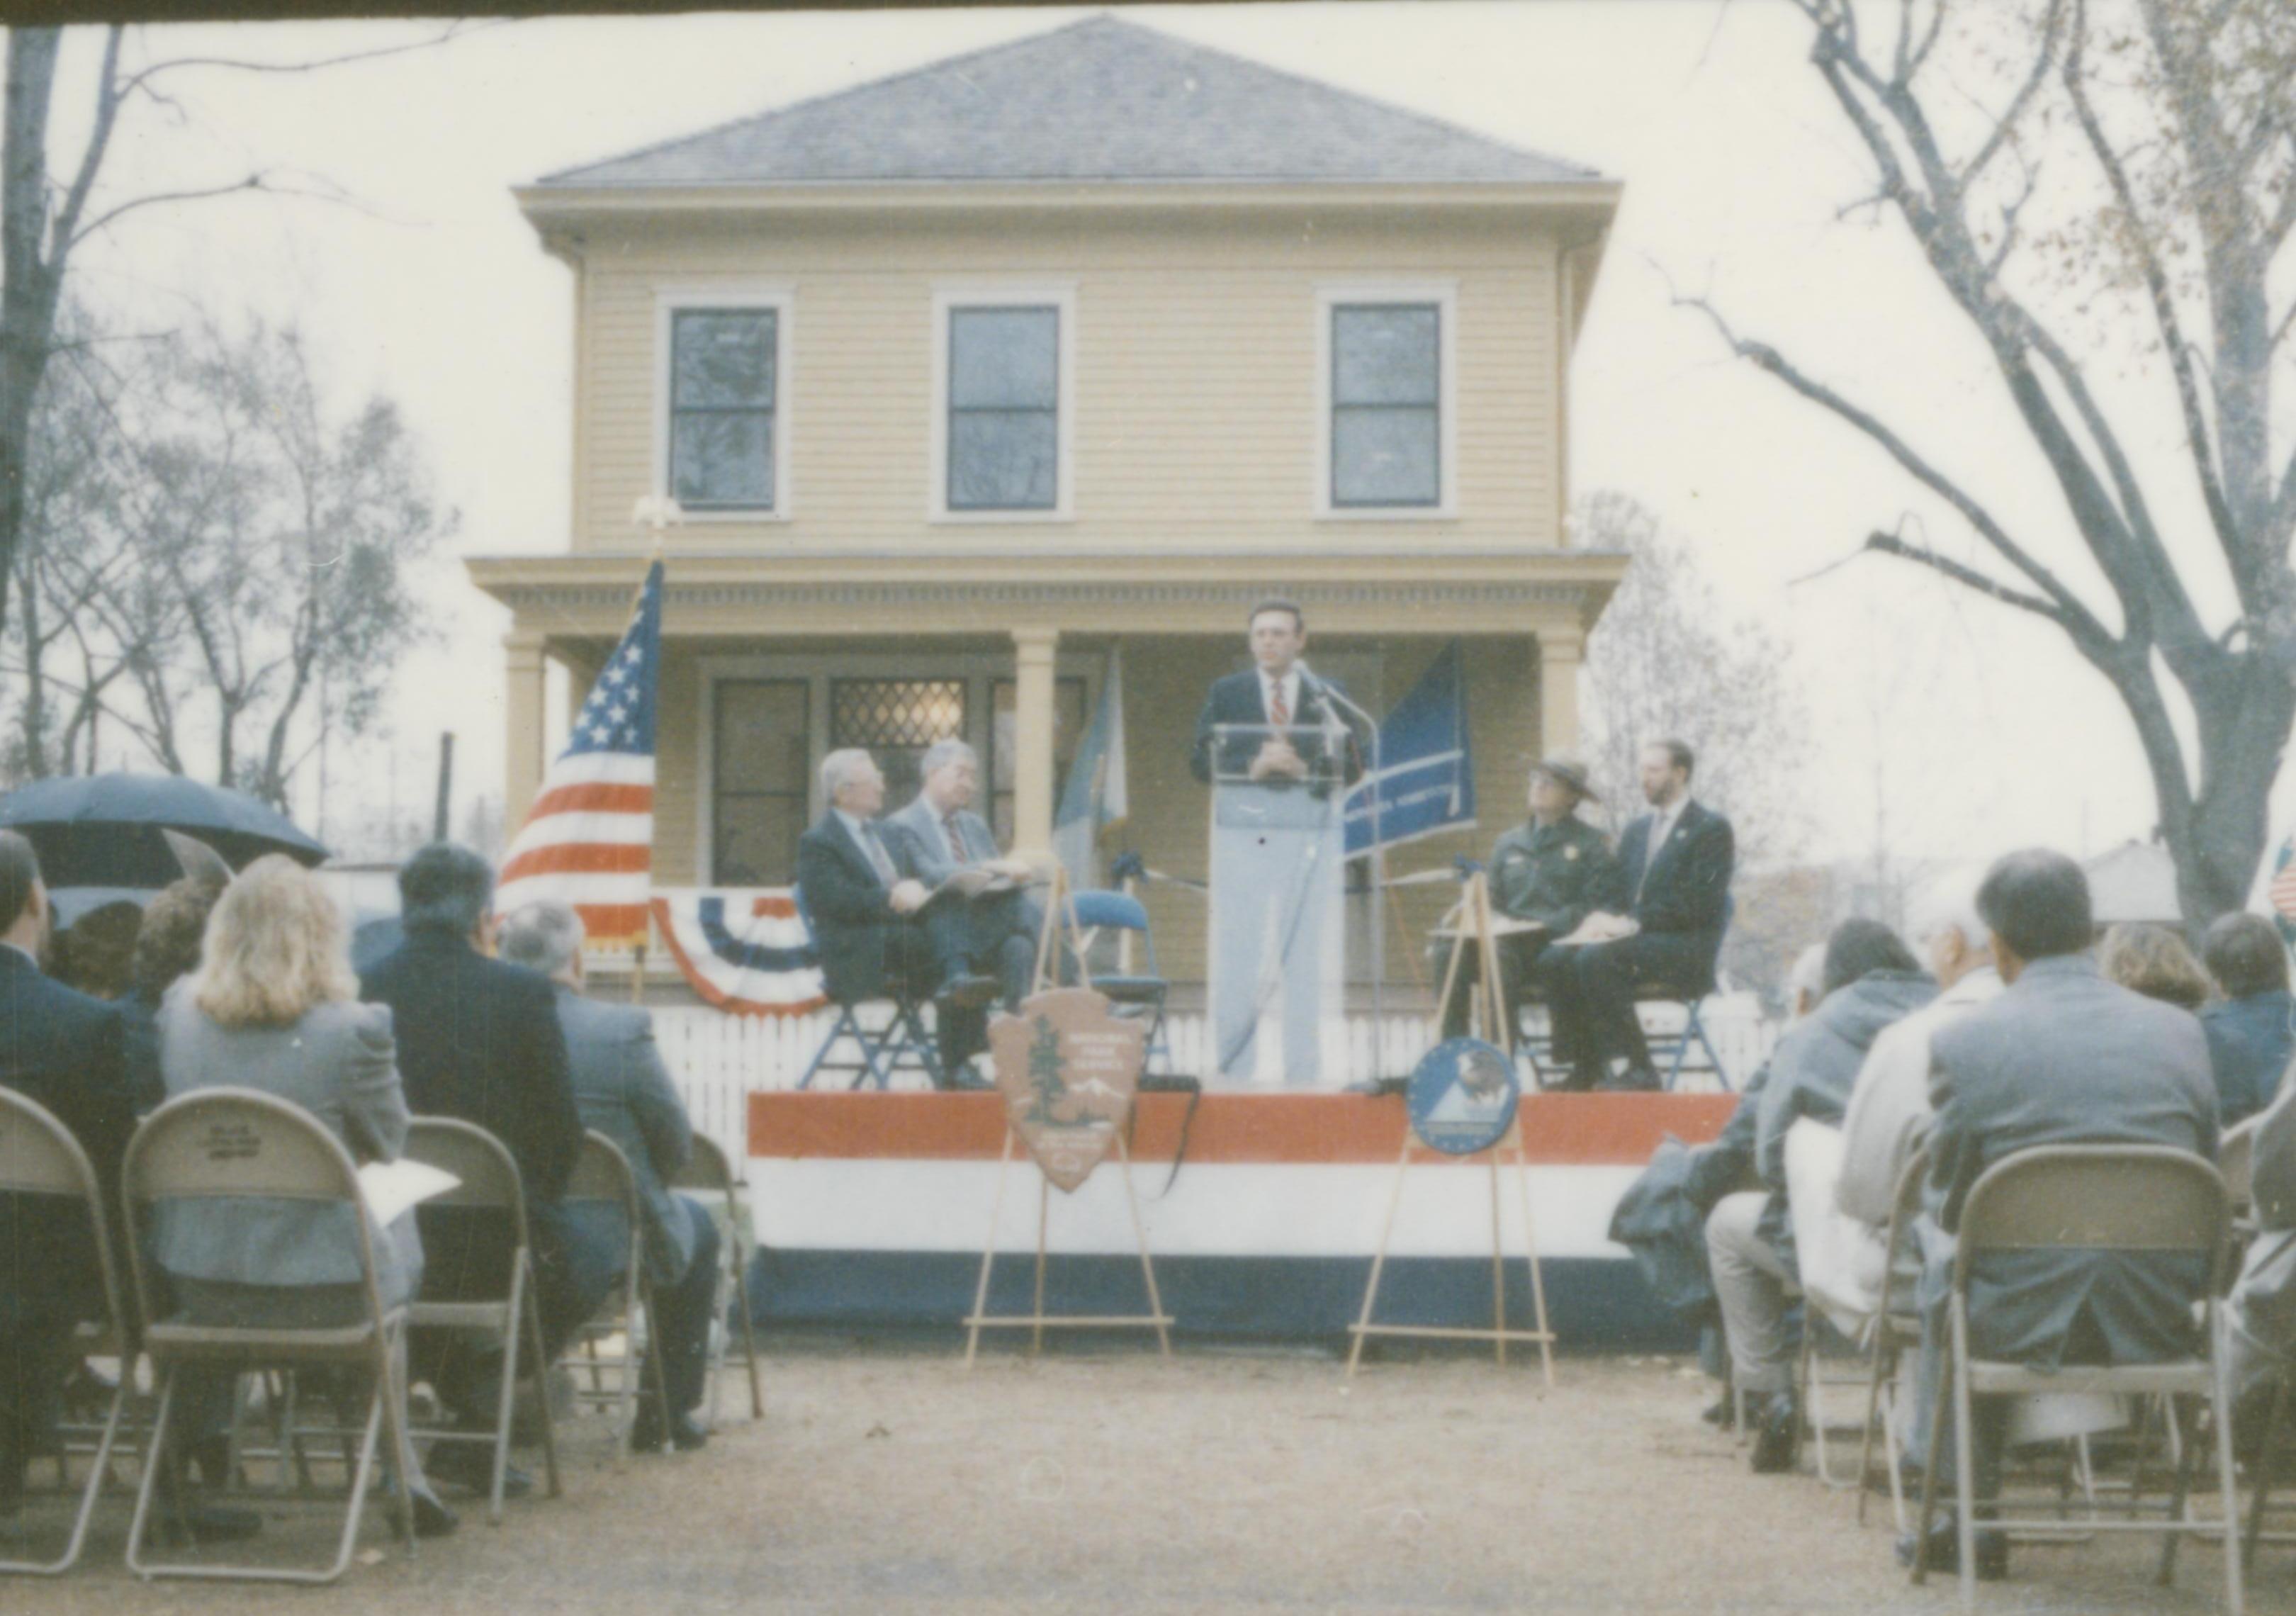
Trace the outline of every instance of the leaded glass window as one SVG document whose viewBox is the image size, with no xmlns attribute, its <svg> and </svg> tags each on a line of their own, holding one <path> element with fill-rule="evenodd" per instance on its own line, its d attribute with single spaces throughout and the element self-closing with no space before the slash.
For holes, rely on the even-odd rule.
<svg viewBox="0 0 2296 1616">
<path fill-rule="evenodd" d="M 948 377 L 946 504 L 952 511 L 1054 510 L 1058 504 L 1059 309 L 1055 307 L 951 308 L 948 314 Z"/>
<path fill-rule="evenodd" d="M 778 370 L 778 317 L 775 309 L 679 309 L 671 316 L 671 395 L 669 404 L 669 493 L 688 510 L 774 510 L 775 502 L 775 467 Z"/>
<path fill-rule="evenodd" d="M 889 808 L 900 807 L 914 795 L 922 780 L 919 765 L 925 749 L 941 739 L 961 738 L 965 734 L 966 683 L 962 679 L 834 678 L 831 683 L 831 749 L 862 747 L 871 751 L 886 780 L 886 802 Z"/>
<path fill-rule="evenodd" d="M 1332 308 L 1331 504 L 1339 508 L 1433 506 L 1440 504 L 1440 306 L 1433 304 L 1344 304 Z"/>
</svg>

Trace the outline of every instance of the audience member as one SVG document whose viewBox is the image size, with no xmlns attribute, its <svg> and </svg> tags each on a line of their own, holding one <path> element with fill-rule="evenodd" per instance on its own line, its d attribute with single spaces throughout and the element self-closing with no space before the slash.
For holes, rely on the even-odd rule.
<svg viewBox="0 0 2296 1616">
<path fill-rule="evenodd" d="M 1792 1469 L 1802 1423 L 1793 1385 L 1794 1336 L 1789 1320 L 1790 1289 L 1796 1278 L 1786 1202 L 1786 1134 L 1802 1118 L 1837 1127 L 1857 1070 L 1879 1031 L 1929 1002 L 1938 990 L 1894 933 L 1877 922 L 1855 917 L 1837 926 L 1825 947 L 1823 999 L 1808 1019 L 1782 1038 L 1770 1060 L 1768 1079 L 1757 1103 L 1753 1166 L 1764 1188 L 1731 1194 L 1718 1202 L 1705 1224 L 1710 1266 L 1728 1339 L 1734 1387 L 1760 1404 L 1750 1412 L 1758 1423 L 1751 1467 L 1763 1473 Z"/>
<path fill-rule="evenodd" d="M 2151 923 L 2123 923 L 2109 927 L 2097 948 L 2097 967 L 2107 981 L 2142 996 L 2196 1013 L 2210 996 L 2210 982 L 2201 964 L 2181 935 L 2167 926 Z"/>
<path fill-rule="evenodd" d="M 533 1248 L 537 1306 L 545 1353 L 554 1358 L 611 1289 L 616 1256 L 601 1256 L 575 1237 L 560 1202 L 583 1136 L 553 988 L 539 973 L 489 957 L 484 947 L 494 877 L 485 860 L 467 848 L 439 841 L 419 849 L 398 872 L 405 941 L 365 975 L 362 994 L 393 1011 L 406 1099 L 416 1115 L 457 1118 L 486 1129 L 504 1144 L 521 1170 Z M 427 1264 L 422 1296 L 445 1300 L 499 1298 L 508 1286 L 515 1228 L 505 1217 L 480 1209 L 425 1207 L 417 1213 Z M 491 1431 L 496 1423 L 501 1361 L 499 1349 L 455 1331 L 424 1328 L 410 1334 L 412 1366 L 465 1429 Z M 478 1443 L 451 1443 L 432 1454 L 431 1475 L 478 1492 L 488 1489 L 492 1456 Z M 511 1497 L 530 1490 L 532 1478 L 513 1468 L 504 1486 Z"/>
<path fill-rule="evenodd" d="M 583 997 L 582 921 L 572 906 L 544 901 L 523 906 L 505 918 L 500 937 L 503 958 L 550 978 L 570 1062 L 576 1099 L 585 1125 L 615 1141 L 629 1161 L 640 1197 L 644 1257 L 654 1295 L 650 1348 L 661 1353 L 668 1412 L 667 1426 L 653 1398 L 643 1399 L 632 1444 L 641 1451 L 657 1451 L 667 1440 L 682 1451 L 704 1446 L 707 1432 L 693 1417 L 702 1399 L 719 1264 L 719 1236 L 714 1219 L 701 1204 L 665 1187 L 692 1155 L 692 1125 L 659 1053 L 649 1013 L 643 1006 L 611 1005 Z M 583 1202 L 569 1210 L 584 1243 L 620 1253 L 627 1249 L 627 1233 L 618 1209 Z"/>
<path fill-rule="evenodd" d="M 884 777 L 865 750 L 844 749 L 828 753 L 821 766 L 821 783 L 828 811 L 799 839 L 797 877 L 830 996 L 840 1004 L 859 1003 L 887 995 L 896 983 L 936 1000 L 937 1040 L 944 1084 L 964 1087 L 964 1063 L 986 1045 L 984 1008 L 999 990 L 996 980 L 971 971 L 968 932 L 962 913 L 948 902 L 931 903 L 928 886 L 901 863 L 907 849 L 890 844 L 875 817 L 883 804 Z"/>
<path fill-rule="evenodd" d="M 2222 999 L 2200 1012 L 2219 1100 L 2220 1123 L 2227 1129 L 2271 1105 L 2296 1046 L 2296 1000 L 2291 1000 L 2289 956 L 2273 923 L 2255 915 L 2237 913 L 2218 917 L 2208 929 L 2202 939 L 2202 958 Z"/>
<path fill-rule="evenodd" d="M 153 1108 L 164 1095 L 157 1022 L 164 995 L 176 981 L 198 969 L 209 916 L 224 889 L 221 883 L 188 876 L 162 890 L 143 911 L 129 971 L 130 990 L 120 1002 L 126 1021 L 128 1069 L 135 1086 L 139 1113 Z"/>
<path fill-rule="evenodd" d="M 1644 748 L 1640 780 L 1650 811 L 1630 824 L 1620 841 L 1618 876 L 1606 903 L 1591 914 L 1575 934 L 1544 951 L 1536 971 L 1552 1018 L 1554 1058 L 1572 1071 L 1568 1087 L 1653 1091 L 1660 1087 L 1635 1008 L 1638 992 L 1704 993 L 1710 988 L 1722 937 L 1735 852 L 1728 819 L 1691 800 L 1694 757 L 1686 743 L 1669 739 Z M 1624 1057 L 1624 1072 L 1613 1075 L 1610 1062 Z"/>
<path fill-rule="evenodd" d="M 159 1019 L 161 1067 L 170 1097 L 216 1086 L 253 1089 L 290 1101 L 316 1117 L 360 1162 L 396 1160 L 406 1142 L 410 1113 L 396 1061 L 390 1010 L 358 1003 L 343 916 L 315 877 L 294 861 L 276 854 L 257 858 L 213 904 L 199 972 L 168 989 Z M 153 1218 L 152 1256 L 168 1276 L 175 1303 L 193 1322 L 234 1328 L 315 1328 L 357 1323 L 369 1308 L 354 1219 L 367 1214 L 346 1206 L 250 1198 L 160 1204 Z M 179 1381 L 185 1427 L 201 1432 L 193 1451 L 211 1486 L 224 1477 L 233 1375 L 201 1370 Z M 403 1306 L 418 1292 L 423 1257 L 412 1211 L 383 1227 L 369 1221 L 377 1297 L 384 1309 Z M 418 1534 L 443 1536 L 457 1523 L 424 1483 L 410 1442 L 401 1442 L 397 1465 L 408 1482 Z M 361 1382 L 340 1388 L 345 1412 L 365 1404 L 372 1388 Z"/>
<path fill-rule="evenodd" d="M 88 1153 L 110 1204 L 117 1205 L 120 1161 L 135 1124 L 135 1109 L 125 1069 L 123 1025 L 117 1008 L 71 989 L 44 974 L 40 963 L 49 943 L 51 911 L 34 849 L 21 833 L 0 829 L 0 1083 L 53 1112 Z M 15 1514 L 21 1505 L 29 1455 L 45 1446 L 54 1421 L 58 1393 L 74 1361 L 71 1337 L 79 1320 L 102 1317 L 104 1306 L 93 1229 L 83 1210 L 45 1196 L 0 1195 L 0 1518 Z"/>
<path fill-rule="evenodd" d="M 53 971 L 57 980 L 89 997 L 114 1001 L 123 997 L 131 986 L 131 959 L 141 925 L 143 910 L 131 899 L 117 899 L 86 911 L 54 937 Z"/>
<path fill-rule="evenodd" d="M 2242 1270 L 2227 1303 L 2232 1382 L 2236 1402 L 2234 1428 L 2247 1443 L 2259 1439 L 2276 1378 L 2296 1372 L 2296 1085 L 2284 1084 L 2257 1124 L 2251 1159 L 2251 1194 L 2257 1233 L 2243 1255 Z"/>
<path fill-rule="evenodd" d="M 1511 932 L 1497 938 L 1498 975 L 1508 1024 L 1498 1030 L 1511 1048 L 1516 1038 L 1517 1013 L 1532 990 L 1538 957 L 1548 945 L 1573 933 L 1598 905 L 1608 900 L 1617 882 L 1617 863 L 1604 834 L 1576 813 L 1582 801 L 1596 800 L 1585 766 L 1573 759 L 1548 758 L 1531 767 L 1528 789 L 1529 820 L 1501 833 L 1491 850 L 1487 878 L 1492 907 L 1502 918 L 1529 923 L 1538 929 Z M 1451 989 L 1442 1007 L 1442 1037 L 1465 1037 L 1472 993 L 1481 978 L 1479 945 L 1472 936 L 1434 939 L 1429 950 L 1434 981 L 1450 980 Z"/>
<path fill-rule="evenodd" d="M 1931 1173 L 1917 1234 L 1923 1243 L 1922 1418 L 1934 1407 L 1939 1390 L 1955 1235 L 1970 1190 L 1986 1169 L 2022 1149 L 2067 1144 L 2161 1145 L 2214 1158 L 2219 1132 L 2205 1039 L 2195 1018 L 2107 980 L 2085 954 L 2093 931 L 2087 882 L 2077 864 L 2055 852 L 2032 849 L 1997 860 L 1979 889 L 1978 902 L 2005 990 L 1931 1035 Z M 2191 1254 L 2052 1250 L 1988 1251 L 1971 1267 L 1969 1348 L 1976 1356 L 2037 1366 L 2164 1361 L 2193 1349 L 2194 1310 L 2209 1276 Z M 2003 1409 L 1988 1398 L 1978 1402 L 1970 1432 L 1980 1499 L 1998 1497 Z M 1979 1534 L 1979 1576 L 2005 1575 L 2008 1544 L 1999 1532 Z M 1931 1523 L 1932 1563 L 1954 1564 L 1956 1548 L 1951 1522 Z M 1909 1561 L 1916 1546 L 1907 1538 L 1898 1550 Z"/>
</svg>

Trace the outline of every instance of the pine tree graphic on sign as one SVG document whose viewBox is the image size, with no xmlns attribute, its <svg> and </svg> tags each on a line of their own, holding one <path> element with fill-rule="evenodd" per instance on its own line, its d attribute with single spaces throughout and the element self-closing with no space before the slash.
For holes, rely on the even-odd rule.
<svg viewBox="0 0 2296 1616">
<path fill-rule="evenodd" d="M 1053 1105 L 1066 1095 L 1068 1086 L 1063 1076 L 1059 1035 L 1050 1020 L 1041 1015 L 1035 1018 L 1035 1034 L 1029 1054 L 1029 1082 L 1036 1100 L 1028 1120 L 1058 1126 L 1062 1120 L 1054 1115 Z"/>
</svg>

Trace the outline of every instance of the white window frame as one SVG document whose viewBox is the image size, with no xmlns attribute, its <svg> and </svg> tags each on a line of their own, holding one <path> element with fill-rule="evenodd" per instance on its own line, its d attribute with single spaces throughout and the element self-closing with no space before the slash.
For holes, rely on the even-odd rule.
<svg viewBox="0 0 2296 1616">
<path fill-rule="evenodd" d="M 938 524 L 1066 523 L 1074 521 L 1075 362 L 1078 342 L 1076 285 L 1072 283 L 999 283 L 938 285 L 932 293 L 931 458 L 927 521 Z M 1047 510 L 952 510 L 947 505 L 950 312 L 954 309 L 1049 306 L 1057 310 L 1055 503 Z"/>
<path fill-rule="evenodd" d="M 1457 516 L 1457 283 L 1454 280 L 1380 281 L 1324 283 L 1316 288 L 1316 353 L 1315 418 L 1317 425 L 1314 458 L 1314 511 L 1316 521 L 1378 522 L 1456 520 Z M 1339 305 L 1432 304 L 1438 308 L 1439 331 L 1439 501 L 1433 505 L 1361 506 L 1335 504 L 1332 498 L 1333 414 L 1333 311 Z"/>
<path fill-rule="evenodd" d="M 657 496 L 670 494 L 669 478 L 674 316 L 682 310 L 772 310 L 775 316 L 775 381 L 771 453 L 775 502 L 771 508 L 686 511 L 684 519 L 687 524 L 751 524 L 789 521 L 793 507 L 789 446 L 793 389 L 793 293 L 790 287 L 744 283 L 684 283 L 656 287 L 652 440 L 650 488 Z"/>
</svg>

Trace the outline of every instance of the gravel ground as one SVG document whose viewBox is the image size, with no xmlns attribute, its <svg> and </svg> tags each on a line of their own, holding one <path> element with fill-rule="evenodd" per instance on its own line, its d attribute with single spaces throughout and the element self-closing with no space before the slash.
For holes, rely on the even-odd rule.
<svg viewBox="0 0 2296 1616">
<path fill-rule="evenodd" d="M 1562 1359 L 1554 1391 L 1542 1392 L 1536 1370 L 1461 1358 L 1369 1365 L 1351 1385 L 1324 1357 L 1188 1352 L 1169 1364 L 1133 1353 L 988 1358 L 968 1374 L 947 1350 L 778 1347 L 767 1363 L 768 1416 L 725 1427 L 702 1454 L 634 1460 L 618 1474 L 597 1420 L 571 1428 L 567 1497 L 514 1504 L 499 1530 L 465 1504 L 462 1533 L 409 1556 L 373 1531 L 374 1556 L 331 1591 L 132 1581 L 118 1563 L 125 1511 L 106 1506 L 83 1568 L 59 1583 L 0 1582 L 6 1616 L 99 1616 L 324 1607 L 355 1616 L 439 1616 L 439 1612 L 937 1612 L 962 1616 L 1011 1612 L 1884 1612 L 1952 1610 L 1952 1580 L 1913 1590 L 1892 1563 L 1885 1500 L 1857 1527 L 1854 1496 L 1800 1478 L 1751 1477 L 1742 1450 L 1697 1421 L 1706 1384 L 1666 1360 Z M 2011 1583 L 1980 1589 L 1985 1612 L 2198 1612 L 2221 1609 L 2221 1560 L 2213 1546 L 2188 1541 L 2172 1591 L 2151 1585 L 2149 1541 L 2017 1550 Z M 2296 1548 L 2266 1549 L 2251 1585 L 2251 1610 L 2296 1612 Z M 269 1548 L 309 1539 L 275 1519 Z"/>
</svg>

